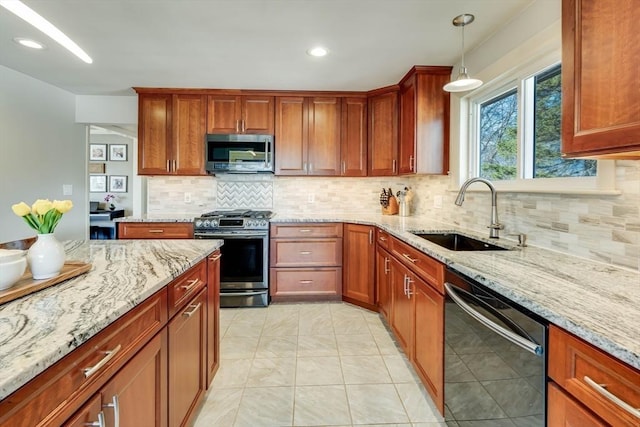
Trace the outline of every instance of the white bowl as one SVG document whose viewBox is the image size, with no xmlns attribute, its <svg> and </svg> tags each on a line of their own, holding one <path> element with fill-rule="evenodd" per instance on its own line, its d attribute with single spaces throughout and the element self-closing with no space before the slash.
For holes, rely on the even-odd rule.
<svg viewBox="0 0 640 427">
<path fill-rule="evenodd" d="M 23 257 L 27 254 L 27 250 L 11 249 L 0 249 L 0 265 L 5 263 L 14 261 L 19 259 Z"/>
<path fill-rule="evenodd" d="M 0 264 L 0 290 L 8 289 L 12 286 L 21 278 L 25 271 L 27 264 L 26 257 L 22 257 L 10 262 Z"/>
</svg>

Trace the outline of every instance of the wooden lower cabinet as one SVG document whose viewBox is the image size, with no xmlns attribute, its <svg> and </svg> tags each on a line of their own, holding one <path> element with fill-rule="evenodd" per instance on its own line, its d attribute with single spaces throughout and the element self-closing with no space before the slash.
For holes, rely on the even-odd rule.
<svg viewBox="0 0 640 427">
<path fill-rule="evenodd" d="M 549 383 L 547 390 L 547 423 L 548 427 L 604 427 L 609 425 L 602 421 L 578 402 L 565 393 L 554 383 Z"/>
<path fill-rule="evenodd" d="M 206 330 L 207 326 L 206 299 L 206 290 L 203 289 L 168 324 L 168 378 L 170 386 L 168 396 L 168 408 L 169 426 L 180 426 L 189 425 L 191 419 L 196 412 L 199 403 L 206 389 Z"/>
<path fill-rule="evenodd" d="M 390 320 L 391 306 L 392 301 L 390 283 L 390 269 L 391 255 L 386 250 L 379 246 L 377 247 L 376 254 L 376 261 L 375 265 L 376 269 L 376 304 L 380 313 L 388 320 Z"/>
<path fill-rule="evenodd" d="M 415 329 L 414 352 L 414 366 L 425 387 L 432 397 L 440 413 L 444 413 L 444 344 L 443 340 L 444 332 L 444 296 L 440 294 L 432 287 L 416 276 L 415 281 Z"/>
<path fill-rule="evenodd" d="M 414 284 L 408 281 L 415 277 L 401 263 L 394 258 L 391 258 L 390 265 L 390 283 L 392 303 L 390 326 L 407 357 L 411 360 L 413 356 L 414 328 L 415 307 L 413 293 L 414 295 Z"/>
<path fill-rule="evenodd" d="M 92 398 L 80 409 L 76 413 L 73 417 L 64 424 L 65 427 L 105 426 L 104 412 L 102 410 L 102 402 L 101 395 L 97 394 Z"/>
<path fill-rule="evenodd" d="M 354 224 L 345 224 L 343 234 L 343 287 L 342 292 L 343 300 L 372 309 L 376 309 L 375 302 L 375 238 L 374 240 L 375 229 L 373 226 Z"/>
<path fill-rule="evenodd" d="M 207 258 L 207 329 L 206 333 L 207 345 L 207 379 L 206 381 L 207 387 L 211 384 L 220 364 L 220 334 L 219 321 L 220 299 L 220 262 L 221 254 L 219 249 Z"/>
</svg>

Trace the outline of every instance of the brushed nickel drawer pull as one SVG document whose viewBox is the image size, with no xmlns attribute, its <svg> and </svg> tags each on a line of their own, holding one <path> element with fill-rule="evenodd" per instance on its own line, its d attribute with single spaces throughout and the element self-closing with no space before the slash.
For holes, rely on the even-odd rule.
<svg viewBox="0 0 640 427">
<path fill-rule="evenodd" d="M 85 378 L 88 378 L 94 374 L 98 371 L 116 355 L 121 349 L 121 345 L 119 345 L 112 350 L 104 352 L 105 356 L 97 363 L 94 366 L 83 369 Z"/>
<path fill-rule="evenodd" d="M 415 263 L 419 260 L 417 259 L 415 259 L 411 258 L 409 254 L 402 253 L 403 257 L 413 263 Z"/>
<path fill-rule="evenodd" d="M 167 172 L 170 172 L 171 171 L 170 160 L 167 160 L 166 169 Z"/>
<path fill-rule="evenodd" d="M 222 255 L 221 254 L 217 254 L 219 255 L 211 256 L 210 255 L 209 260 L 212 261 L 216 261 L 221 258 Z"/>
<path fill-rule="evenodd" d="M 202 303 L 198 303 L 198 304 L 194 306 L 189 306 L 190 310 L 185 310 L 182 314 L 182 316 L 190 318 L 191 317 L 197 312 L 200 307 L 201 307 Z"/>
<path fill-rule="evenodd" d="M 300 229 L 299 232 L 302 233 L 309 233 L 313 230 L 309 229 Z"/>
<path fill-rule="evenodd" d="M 385 256 L 384 265 L 384 269 L 385 275 L 389 274 L 390 270 L 389 267 L 390 262 L 390 258 L 386 257 Z"/>
<path fill-rule="evenodd" d="M 599 384 L 594 381 L 588 376 L 584 376 L 584 381 L 596 391 L 611 402 L 620 408 L 637 418 L 640 418 L 640 408 L 635 408 L 606 389 L 606 385 Z"/>
<path fill-rule="evenodd" d="M 303 255 L 309 255 L 313 252 L 309 251 L 300 251 L 300 254 Z"/>
<path fill-rule="evenodd" d="M 149 232 L 148 233 L 156 234 L 160 233 L 164 233 L 164 229 L 151 229 L 147 231 Z"/>
<path fill-rule="evenodd" d="M 313 282 L 313 280 L 300 280 L 299 283 L 302 284 L 312 284 Z"/>
<path fill-rule="evenodd" d="M 93 422 L 88 423 L 84 423 L 85 426 L 96 427 L 106 427 L 104 413 L 101 411 L 97 414 L 98 420 Z"/>
<path fill-rule="evenodd" d="M 112 399 L 112 403 L 110 403 L 103 405 L 103 408 L 113 408 L 114 414 L 114 427 L 119 427 L 120 425 L 119 410 L 119 400 L 118 395 L 113 395 Z"/>
<path fill-rule="evenodd" d="M 373 244 L 373 229 L 370 229 L 369 232 L 369 243 L 370 245 Z"/>
<path fill-rule="evenodd" d="M 187 285 L 182 285 L 181 288 L 182 289 L 186 292 L 187 292 L 195 286 L 199 281 L 199 279 L 195 279 L 190 281 L 189 281 Z"/>
<path fill-rule="evenodd" d="M 379 236 L 379 240 L 382 241 L 387 241 L 388 239 L 384 236 Z"/>
</svg>

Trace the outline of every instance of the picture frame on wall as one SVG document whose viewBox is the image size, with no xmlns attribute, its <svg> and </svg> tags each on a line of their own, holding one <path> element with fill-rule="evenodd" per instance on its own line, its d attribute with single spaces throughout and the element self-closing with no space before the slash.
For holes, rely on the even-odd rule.
<svg viewBox="0 0 640 427">
<path fill-rule="evenodd" d="M 115 193 L 127 193 L 127 175 L 110 175 L 109 178 L 109 191 Z"/>
<path fill-rule="evenodd" d="M 109 144 L 109 161 L 127 161 L 127 144 Z"/>
<path fill-rule="evenodd" d="M 107 161 L 107 144 L 89 144 L 89 161 Z"/>
<path fill-rule="evenodd" d="M 89 192 L 107 192 L 107 175 L 89 175 Z"/>
<path fill-rule="evenodd" d="M 89 163 L 88 168 L 88 172 L 91 174 L 104 174 L 106 171 L 105 163 Z"/>
</svg>

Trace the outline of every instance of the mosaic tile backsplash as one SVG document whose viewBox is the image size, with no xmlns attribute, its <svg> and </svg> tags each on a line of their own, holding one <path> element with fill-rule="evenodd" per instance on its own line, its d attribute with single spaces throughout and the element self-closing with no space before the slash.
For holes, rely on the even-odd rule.
<svg viewBox="0 0 640 427">
<path fill-rule="evenodd" d="M 458 191 L 449 187 L 450 177 L 432 176 L 352 178 L 278 177 L 270 175 L 227 175 L 219 177 L 153 177 L 148 179 L 148 213 L 191 213 L 195 216 L 210 210 L 240 208 L 271 209 L 281 216 L 328 212 L 368 213 L 380 211 L 379 196 L 382 189 L 391 187 L 394 193 L 408 185 L 415 193 L 411 215 L 426 216 L 481 233 L 488 233 L 490 198 L 486 193 L 468 192 L 463 207 L 453 204 Z M 529 244 L 640 271 L 640 161 L 616 161 L 616 184 L 622 195 L 613 196 L 513 193 L 498 193 L 499 220 L 506 228 L 500 232 L 501 238 L 516 240 L 511 234 L 527 233 Z M 435 207 L 435 200 L 442 197 L 442 208 Z M 185 203 L 185 192 L 190 193 L 191 203 Z"/>
</svg>

